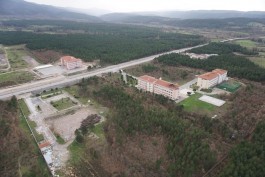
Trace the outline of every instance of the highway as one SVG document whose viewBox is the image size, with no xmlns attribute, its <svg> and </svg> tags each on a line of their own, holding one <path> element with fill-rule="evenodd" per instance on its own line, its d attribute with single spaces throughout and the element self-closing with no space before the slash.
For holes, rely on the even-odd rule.
<svg viewBox="0 0 265 177">
<path fill-rule="evenodd" d="M 41 80 L 16 86 L 5 88 L 0 90 L 0 98 L 1 100 L 5 100 L 10 98 L 14 95 L 18 96 L 19 95 L 31 92 L 37 92 L 53 88 L 59 88 L 64 87 L 69 85 L 73 85 L 79 82 L 84 78 L 87 78 L 102 74 L 111 72 L 115 72 L 121 69 L 137 65 L 154 60 L 155 58 L 165 54 L 176 53 L 178 53 L 186 51 L 195 48 L 201 47 L 208 44 L 208 43 L 200 45 L 197 46 L 180 49 L 167 52 L 138 59 L 122 63 L 116 65 L 112 65 L 107 67 L 101 68 L 88 72 L 71 76 L 67 77 L 56 77 L 54 78 Z"/>
<path fill-rule="evenodd" d="M 106 73 L 119 71 L 118 70 L 133 66 L 148 62 L 149 62 L 162 55 L 173 53 L 179 53 L 195 48 L 201 47 L 209 44 L 208 43 L 204 44 L 203 44 L 192 47 L 184 48 L 167 52 L 138 59 L 122 63 L 116 65 L 112 65 L 107 67 L 101 68 L 88 72 L 67 77 L 58 77 L 47 79 L 36 81 L 29 83 L 24 84 L 6 88 L 0 90 L 0 100 L 4 100 L 9 99 L 14 95 L 17 96 L 23 94 L 32 92 L 35 93 L 39 92 L 43 90 L 47 90 L 53 88 L 61 88 L 69 85 L 73 85 L 79 82 L 84 78 L 87 78 Z M 234 40 L 243 39 L 241 38 L 237 38 L 233 39 L 229 39 L 220 42 L 225 42 Z"/>
</svg>

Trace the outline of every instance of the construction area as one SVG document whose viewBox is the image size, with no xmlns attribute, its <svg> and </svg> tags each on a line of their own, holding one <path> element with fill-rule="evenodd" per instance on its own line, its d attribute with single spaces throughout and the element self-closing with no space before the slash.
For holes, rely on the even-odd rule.
<svg viewBox="0 0 265 177">
<path fill-rule="evenodd" d="M 66 91 L 55 91 L 51 93 L 49 92 L 36 97 L 32 97 L 29 95 L 25 95 L 24 100 L 29 109 L 30 113 L 31 113 L 28 118 L 30 123 L 32 129 L 37 142 L 45 160 L 53 176 L 57 176 L 56 171 L 64 167 L 69 158 L 69 154 L 68 147 L 75 139 L 75 133 L 76 129 L 80 128 L 81 122 L 91 115 L 97 115 L 97 113 L 102 113 L 97 109 L 90 105 L 83 105 L 75 98 Z M 101 122 L 105 119 L 101 116 L 100 116 Z M 56 108 L 55 104 L 60 106 Z"/>
</svg>

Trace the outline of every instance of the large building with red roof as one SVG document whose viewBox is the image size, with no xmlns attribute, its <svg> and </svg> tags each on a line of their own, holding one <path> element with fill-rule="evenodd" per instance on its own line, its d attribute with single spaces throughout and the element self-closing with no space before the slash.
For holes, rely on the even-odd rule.
<svg viewBox="0 0 265 177">
<path fill-rule="evenodd" d="M 175 100 L 179 98 L 179 86 L 175 84 L 159 79 L 146 75 L 143 76 L 139 77 L 138 78 L 138 83 L 137 87 L 142 90 L 157 94 L 162 95 L 169 98 L 173 100 Z"/>
<path fill-rule="evenodd" d="M 211 72 L 208 72 L 198 76 L 197 86 L 201 87 L 199 88 L 207 89 L 211 87 L 215 86 L 221 83 L 226 80 L 227 80 L 227 71 L 225 70 L 220 69 L 216 69 Z"/>
<path fill-rule="evenodd" d="M 61 58 L 61 65 L 64 66 L 69 70 L 82 67 L 82 60 L 80 59 L 74 58 L 76 57 L 68 56 L 64 56 L 62 57 Z"/>
</svg>

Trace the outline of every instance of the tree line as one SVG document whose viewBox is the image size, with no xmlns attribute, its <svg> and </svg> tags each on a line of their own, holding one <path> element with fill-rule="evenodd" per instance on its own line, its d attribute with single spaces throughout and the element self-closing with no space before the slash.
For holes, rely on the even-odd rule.
<svg viewBox="0 0 265 177">
<path fill-rule="evenodd" d="M 254 132 L 251 142 L 245 141 L 242 142 L 234 148 L 232 150 L 229 155 L 230 159 L 231 159 L 228 164 L 224 169 L 219 176 L 220 177 L 225 177 L 229 176 L 238 177 L 260 177 L 265 175 L 265 148 L 264 144 L 265 140 L 265 123 L 264 121 L 260 123 L 259 123 Z"/>
<path fill-rule="evenodd" d="M 0 32 L 0 40 L 2 44 L 7 45 L 28 44 L 26 45 L 29 49 L 36 50 L 40 50 L 44 49 L 57 51 L 83 59 L 86 61 L 91 61 L 99 58 L 104 63 L 110 63 L 115 64 L 146 56 L 163 52 L 175 49 L 197 45 L 203 42 L 205 40 L 200 36 L 175 33 L 167 33 L 157 29 L 141 27 L 137 27 L 126 25 L 100 24 L 82 24 L 76 23 L 80 25 L 75 26 L 71 23 L 68 25 L 62 22 L 56 27 L 58 28 L 78 30 L 85 30 L 84 33 L 71 34 L 71 33 L 63 35 L 61 34 L 49 34 L 25 32 L 20 31 L 6 32 Z"/>
<path fill-rule="evenodd" d="M 209 136 L 208 132 L 198 128 L 184 119 L 183 120 L 177 110 L 177 109 L 168 110 L 154 109 L 152 108 L 146 109 L 143 104 L 142 100 L 133 97 L 125 92 L 122 88 L 118 88 L 110 85 L 107 85 L 94 93 L 95 98 L 97 98 L 99 102 L 108 107 L 112 108 L 111 122 L 115 123 L 116 129 L 118 131 L 117 140 L 122 142 L 122 138 L 118 138 L 125 135 L 130 136 L 135 135 L 140 132 L 150 135 L 158 134 L 163 134 L 168 139 L 167 150 L 168 155 L 171 161 L 168 170 L 169 176 L 183 176 L 187 177 L 192 176 L 197 173 L 201 173 L 201 169 L 208 171 L 216 161 L 215 153 L 211 151 L 209 145 L 204 140 Z"/>
<path fill-rule="evenodd" d="M 217 68 L 224 69 L 228 71 L 228 75 L 232 77 L 235 77 L 242 78 L 254 81 L 258 81 L 263 82 L 265 81 L 265 69 L 262 68 L 252 62 L 246 58 L 242 56 L 238 56 L 231 54 L 227 54 L 216 56 L 208 57 L 210 58 L 202 60 L 196 59 L 192 59 L 188 56 L 179 54 L 167 54 L 169 55 L 164 55 L 157 58 L 156 57 L 156 61 L 171 66 L 185 66 L 195 68 L 203 69 L 207 71 L 210 71 Z"/>
<path fill-rule="evenodd" d="M 258 53 L 257 51 L 249 50 L 246 48 L 236 44 L 228 43 L 219 43 L 213 42 L 209 44 L 199 48 L 195 48 L 191 50 L 190 51 L 190 52 L 198 54 L 220 54 L 218 55 L 225 54 L 229 54 L 235 52 L 241 53 L 247 55 L 257 55 Z"/>
</svg>

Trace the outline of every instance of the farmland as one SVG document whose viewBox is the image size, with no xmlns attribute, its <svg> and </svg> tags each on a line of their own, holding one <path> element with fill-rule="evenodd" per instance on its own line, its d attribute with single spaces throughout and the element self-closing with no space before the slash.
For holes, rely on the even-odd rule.
<svg viewBox="0 0 265 177">
<path fill-rule="evenodd" d="M 12 72 L 4 73 L 0 74 L 0 87 L 4 87 L 13 85 L 20 84 L 32 81 L 34 79 L 34 75 L 32 73 L 25 71 L 14 71 L 16 72 Z"/>
</svg>

